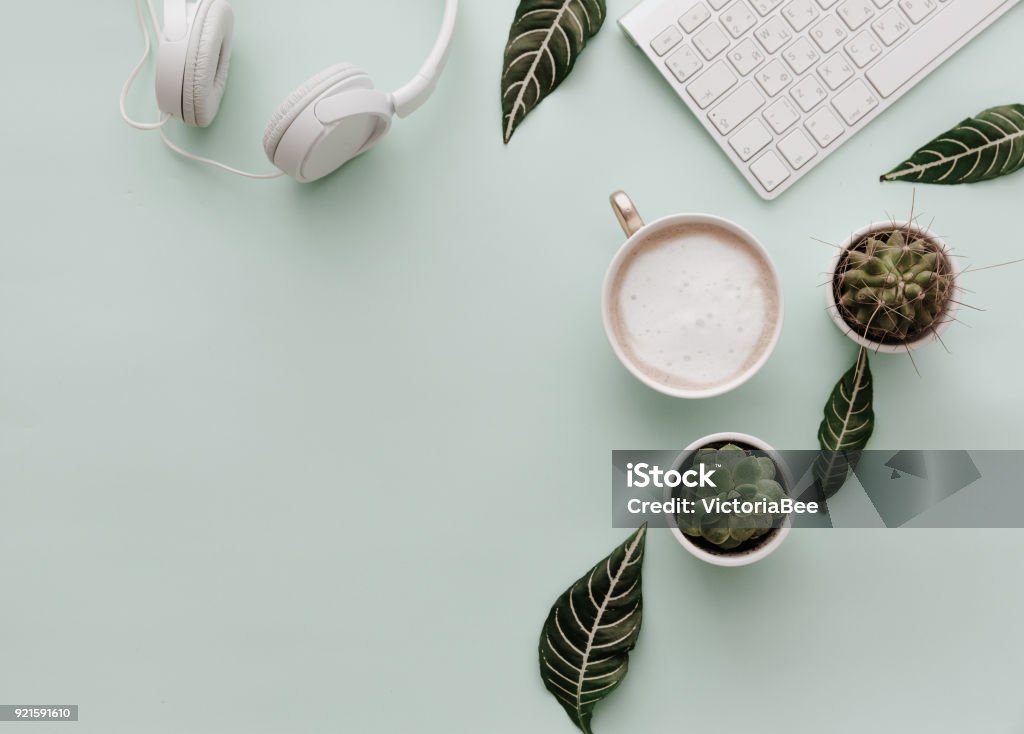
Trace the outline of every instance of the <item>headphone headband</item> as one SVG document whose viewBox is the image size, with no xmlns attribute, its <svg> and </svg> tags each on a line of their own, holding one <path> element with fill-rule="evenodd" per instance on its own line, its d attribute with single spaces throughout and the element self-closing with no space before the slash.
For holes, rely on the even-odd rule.
<svg viewBox="0 0 1024 734">
<path fill-rule="evenodd" d="M 458 0 L 446 0 L 442 26 L 434 46 L 420 70 L 412 80 L 398 90 L 392 95 L 396 114 L 403 118 L 414 112 L 426 102 L 432 94 L 447 62 L 455 31 L 458 8 Z"/>
<path fill-rule="evenodd" d="M 162 27 L 162 36 L 165 41 L 179 41 L 185 38 L 191 21 L 200 0 L 164 0 L 164 21 Z M 192 7 L 190 12 L 190 2 Z"/>
<path fill-rule="evenodd" d="M 188 45 L 188 31 L 195 13 L 198 8 L 198 2 L 193 2 L 191 8 L 188 0 L 164 0 L 163 25 L 158 27 L 159 41 L 159 49 L 157 59 L 157 78 L 156 91 L 159 108 L 178 117 L 182 117 L 181 102 L 182 86 L 184 79 L 184 67 Z"/>
</svg>

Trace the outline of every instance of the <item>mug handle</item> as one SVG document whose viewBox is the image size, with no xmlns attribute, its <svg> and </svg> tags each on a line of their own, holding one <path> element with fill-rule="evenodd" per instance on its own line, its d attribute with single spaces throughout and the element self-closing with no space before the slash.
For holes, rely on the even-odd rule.
<svg viewBox="0 0 1024 734">
<path fill-rule="evenodd" d="M 627 238 L 630 238 L 644 226 L 644 222 L 638 212 L 633 202 L 625 192 L 621 191 L 617 191 L 610 196 L 610 203 L 615 214 Z"/>
</svg>

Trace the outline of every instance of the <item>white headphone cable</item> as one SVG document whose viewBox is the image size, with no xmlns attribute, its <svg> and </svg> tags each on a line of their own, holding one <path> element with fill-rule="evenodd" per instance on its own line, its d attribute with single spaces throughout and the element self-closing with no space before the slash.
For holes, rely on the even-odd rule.
<svg viewBox="0 0 1024 734">
<path fill-rule="evenodd" d="M 142 70 L 152 51 L 152 41 L 149 28 L 146 22 L 141 0 L 135 0 L 136 13 L 144 38 L 144 54 L 129 76 L 122 88 L 120 99 L 120 113 L 123 120 L 129 125 L 137 129 L 146 131 L 159 130 L 162 142 L 173 152 L 185 158 L 220 169 L 227 172 L 251 179 L 270 180 L 285 176 L 284 172 L 280 171 L 269 174 L 256 174 L 240 170 L 214 160 L 193 154 L 181 148 L 168 138 L 165 126 L 170 116 L 165 113 L 158 123 L 143 123 L 131 119 L 126 111 L 127 97 L 131 88 Z M 153 0 L 145 0 L 148 8 L 149 17 L 155 30 L 159 28 Z"/>
<path fill-rule="evenodd" d="M 261 180 L 270 180 L 285 176 L 284 172 L 280 171 L 269 174 L 256 174 L 240 170 L 214 160 L 193 154 L 181 148 L 168 138 L 166 129 L 161 126 L 159 130 L 162 141 L 169 149 L 181 156 L 191 160 L 217 168 L 230 173 L 252 179 Z M 163 118 L 166 122 L 167 117 Z"/>
<path fill-rule="evenodd" d="M 128 115 L 126 107 L 128 94 L 151 54 L 152 44 L 150 32 L 144 16 L 141 0 L 135 0 L 137 18 L 144 37 L 145 48 L 142 57 L 129 76 L 122 88 L 120 99 L 120 113 L 123 120 L 129 125 L 140 130 L 153 130 L 162 128 L 169 117 L 165 116 L 157 123 L 143 123 L 132 120 Z M 155 28 L 159 27 L 156 18 L 155 10 L 151 0 L 146 0 L 148 7 L 150 18 Z"/>
</svg>

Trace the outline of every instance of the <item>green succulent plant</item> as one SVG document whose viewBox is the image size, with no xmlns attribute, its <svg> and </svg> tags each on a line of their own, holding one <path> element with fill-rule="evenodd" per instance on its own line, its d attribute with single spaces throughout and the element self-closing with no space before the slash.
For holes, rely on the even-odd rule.
<svg viewBox="0 0 1024 734">
<path fill-rule="evenodd" d="M 744 513 L 740 512 L 722 513 L 715 509 L 719 504 L 710 502 L 716 498 L 722 502 L 749 502 L 766 507 L 768 503 L 777 503 L 788 495 L 776 478 L 776 465 L 770 458 L 756 455 L 734 444 L 728 444 L 718 449 L 706 448 L 697 451 L 692 465 L 696 468 L 702 465 L 713 471 L 714 487 L 700 487 L 683 490 L 683 498 L 693 501 L 692 512 L 680 513 L 677 518 L 681 532 L 695 538 L 701 538 L 724 551 L 733 550 L 748 542 L 762 537 L 778 526 L 785 515 L 762 512 Z M 706 501 L 713 505 L 710 509 Z"/>
<path fill-rule="evenodd" d="M 846 253 L 837 269 L 834 281 L 838 308 L 842 317 L 852 329 L 869 339 L 888 344 L 909 342 L 935 330 L 942 320 L 954 291 L 954 275 L 947 253 L 930 241 L 903 230 L 891 230 L 874 233 Z"/>
</svg>

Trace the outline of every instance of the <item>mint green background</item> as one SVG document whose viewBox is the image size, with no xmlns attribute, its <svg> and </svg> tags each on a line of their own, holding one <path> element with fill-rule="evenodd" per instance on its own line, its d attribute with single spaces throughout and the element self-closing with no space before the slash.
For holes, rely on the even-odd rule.
<svg viewBox="0 0 1024 734">
<path fill-rule="evenodd" d="M 116 92 L 142 47 L 127 3 L 22 3 L 7 9 L 0 300 L 0 697 L 8 704 L 78 703 L 80 724 L 36 724 L 33 732 L 409 732 L 568 733 L 573 727 L 538 681 L 534 644 L 546 610 L 561 590 L 626 536 L 609 522 L 609 461 L 612 448 L 673 448 L 713 431 L 742 429 L 783 448 L 812 448 L 823 401 L 855 350 L 826 317 L 821 287 L 833 243 L 871 220 L 909 213 L 913 188 L 875 183 L 879 173 L 967 114 L 1024 98 L 1019 70 L 1024 13 L 1019 7 L 774 204 L 759 200 L 611 20 L 562 89 L 525 122 L 508 148 L 501 145 L 498 91 L 502 49 L 516 2 L 466 0 L 450 69 L 433 101 L 371 153 L 319 186 L 243 181 L 182 161 L 117 119 Z M 646 624 L 625 685 L 597 711 L 598 732 L 668 731 L 859 732 L 868 730 L 1020 732 L 1024 719 L 1019 693 L 1024 532 L 798 531 L 768 562 L 732 572 L 700 565 L 663 532 L 651 534 L 645 570 Z M 647 217 L 699 210 L 732 217 L 762 237 L 781 270 L 789 302 L 779 351 L 756 379 L 729 396 L 700 403 L 663 398 L 627 376 L 604 341 L 598 309 L 602 273 L 622 238 L 605 198 L 625 188 Z M 439 2 L 239 2 L 235 64 L 226 103 L 213 130 L 172 133 L 194 149 L 252 169 L 266 169 L 259 138 L 274 106 L 303 78 L 336 61 L 358 61 L 386 88 L 399 85 L 425 54 L 439 16 Z M 920 378 L 907 358 L 876 358 L 877 448 L 1021 448 L 1020 270 L 972 275 L 970 324 L 917 356 Z M 917 189 L 917 209 L 975 265 L 995 264 L 1020 256 L 1021 176 L 990 185 Z M 148 75 L 130 103 L 137 117 L 154 115 Z M 608 13 L 617 19 L 631 4 L 613 0 Z M 859 502 L 855 487 L 839 503 Z"/>
</svg>

